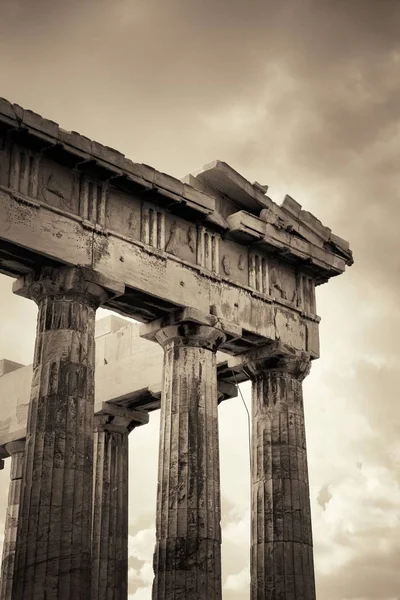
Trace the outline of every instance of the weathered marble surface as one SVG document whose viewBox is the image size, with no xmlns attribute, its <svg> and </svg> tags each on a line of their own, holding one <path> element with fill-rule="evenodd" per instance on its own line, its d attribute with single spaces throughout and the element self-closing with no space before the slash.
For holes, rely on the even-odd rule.
<svg viewBox="0 0 400 600">
<path fill-rule="evenodd" d="M 252 453 L 251 494 L 251 600 L 271 600 L 278 598 L 285 600 L 315 600 L 315 586 L 310 502 L 303 401 L 302 382 L 310 368 L 310 360 L 306 354 L 291 355 L 281 351 L 278 346 L 275 351 L 266 349 L 264 358 L 260 352 L 244 357 L 242 366 L 252 380 Z"/>
<path fill-rule="evenodd" d="M 0 98 L 0 273 L 31 279 L 32 264 L 36 271 L 49 264 L 79 265 L 80 272 L 90 272 L 100 290 L 105 279 L 116 278 L 123 288 L 103 300 L 106 306 L 149 324 L 150 336 L 164 319 L 165 323 L 154 336 L 174 350 L 170 356 L 166 351 L 165 391 L 162 406 L 162 465 L 159 505 L 163 515 L 157 538 L 155 597 L 220 597 L 219 540 L 217 533 L 219 484 L 215 465 L 208 465 L 210 449 L 201 437 L 193 442 L 198 471 L 194 479 L 177 471 L 188 469 L 189 424 L 215 438 L 214 418 L 217 400 L 215 360 L 203 338 L 203 332 L 223 328 L 221 349 L 234 356 L 279 342 L 294 355 L 305 352 L 311 360 L 319 357 L 318 323 L 314 287 L 341 273 L 354 261 L 348 244 L 287 195 L 280 207 L 266 195 L 267 186 L 249 182 L 225 163 L 216 161 L 181 181 L 143 165 L 131 162 L 119 153 Z M 79 578 L 88 582 L 87 524 L 80 519 L 87 514 L 87 485 L 81 485 L 81 464 L 93 432 L 83 406 L 93 406 L 93 354 L 84 353 L 92 343 L 93 306 L 84 297 L 66 292 L 40 303 L 37 349 L 33 371 L 33 394 L 27 435 L 26 478 L 29 493 L 23 493 L 22 511 L 23 551 L 18 550 L 19 582 L 14 600 L 32 599 L 44 581 L 48 600 L 54 596 L 60 573 L 59 593 L 65 598 L 88 597 L 84 582 L 77 596 Z M 253 558 L 253 594 L 312 599 L 311 568 L 306 559 L 308 516 L 306 504 L 300 542 L 294 532 L 288 543 L 279 527 L 297 528 L 297 512 L 280 523 L 280 502 L 286 502 L 287 514 L 299 503 L 296 494 L 282 500 L 283 480 L 276 466 L 259 473 L 269 482 L 261 493 L 264 501 L 275 500 L 275 512 L 264 524 L 265 536 L 252 547 L 260 546 L 263 557 L 274 547 L 274 592 L 263 573 L 260 560 Z M 275 414 L 263 413 L 254 425 L 268 436 L 279 435 L 271 453 L 273 466 L 282 459 L 276 448 L 285 448 L 283 440 L 302 435 L 298 380 L 290 375 L 263 375 L 255 403 L 268 404 L 265 389 L 276 398 L 275 410 L 287 428 L 276 432 Z M 203 486 L 204 473 L 215 485 L 209 508 L 211 512 L 210 537 L 200 537 L 204 527 L 204 504 L 192 510 L 178 488 L 194 484 L 193 498 L 204 503 L 209 499 L 209 485 Z M 191 335 L 180 325 L 179 335 L 171 338 L 171 315 L 183 309 L 205 316 L 191 321 Z M 295 441 L 298 463 L 289 479 L 299 483 L 303 496 L 308 483 L 301 469 L 305 447 Z M 66 573 L 72 565 L 71 542 L 79 528 L 77 547 L 82 559 L 69 578 Z M 131 392 L 111 379 L 107 380 L 122 403 Z M 282 579 L 282 565 L 291 563 L 285 553 L 292 553 L 295 584 L 289 566 Z M 56 550 L 61 528 L 57 519 L 63 513 L 67 528 Z M 14 424 L 0 419 L 0 436 L 8 433 Z M 58 534 L 48 519 L 47 511 L 55 509 Z M 85 327 L 81 333 L 67 329 L 75 320 Z M 57 477 L 58 503 L 49 494 Z M 222 324 L 233 323 L 236 333 L 228 335 Z M 302 572 L 294 559 L 294 547 L 302 559 Z M 65 571 L 57 571 L 61 557 L 66 561 Z M 65 444 L 62 451 L 51 453 L 58 443 Z M 205 564 L 204 543 L 211 554 Z M 193 331 L 202 331 L 200 344 Z M 23 414 L 16 414 L 18 424 L 23 422 Z M 189 560 L 193 541 L 195 559 Z M 177 573 L 176 584 L 172 583 L 171 572 Z M 190 367 L 188 375 L 184 370 L 185 360 Z M 178 527 L 183 527 L 184 537 L 178 535 Z M 273 541 L 266 535 L 273 527 Z M 189 570 L 179 568 L 184 561 Z M 47 499 L 40 505 L 39 495 Z"/>
<path fill-rule="evenodd" d="M 210 314 L 201 324 L 199 316 L 193 321 L 194 314 L 183 310 L 180 315 L 171 315 L 166 319 L 142 328 L 142 334 L 156 340 L 164 349 L 164 381 L 161 404 L 158 490 L 157 497 L 156 545 L 154 556 L 154 568 L 155 576 L 152 595 L 153 600 L 220 600 L 222 596 L 221 567 L 220 489 L 216 350 L 231 333 L 225 325 L 224 330 Z"/>
<path fill-rule="evenodd" d="M 35 300 L 39 308 L 33 370 L 32 390 L 29 410 L 19 517 L 12 598 L 16 600 L 33 600 L 39 598 L 50 600 L 87 600 L 90 596 L 91 570 L 91 513 L 93 469 L 94 355 L 95 310 L 108 296 L 106 290 L 87 279 L 88 274 L 84 270 L 72 268 L 51 269 L 46 267 L 36 278 L 29 277 L 16 283 L 14 291 Z"/>
<path fill-rule="evenodd" d="M 111 315 L 96 321 L 96 397 L 95 408 L 94 464 L 95 492 L 94 499 L 92 597 L 101 599 L 114 592 L 116 600 L 124 597 L 126 586 L 126 574 L 125 569 L 127 546 L 127 516 L 128 506 L 125 502 L 128 476 L 125 472 L 128 467 L 126 456 L 130 423 L 136 426 L 141 422 L 147 421 L 148 417 L 145 413 L 127 409 L 116 405 L 114 401 L 126 402 L 126 397 L 133 395 L 137 401 L 146 396 L 146 390 L 151 389 L 154 396 L 154 405 L 160 402 L 163 353 L 162 347 L 139 336 L 139 326 L 115 315 Z M 6 374 L 0 377 L 0 421 L 3 425 L 0 437 L 0 449 L 5 457 L 9 455 L 7 441 L 11 439 L 24 439 L 26 434 L 26 422 L 32 373 L 32 365 L 27 367 L 4 360 Z M 219 382 L 219 400 L 236 394 L 235 385 Z M 9 509 L 13 514 L 13 523 L 16 531 L 19 499 L 13 491 Z M 13 564 L 7 560 L 7 572 L 11 578 Z M 118 504 L 118 513 L 110 512 L 110 498 L 113 510 Z M 219 360 L 223 362 L 227 355 L 218 352 Z M 1 600 L 11 600 L 9 596 Z"/>
<path fill-rule="evenodd" d="M 107 302 L 109 306 L 146 323 L 186 304 L 242 326 L 242 336 L 226 343 L 225 351 L 235 354 L 256 343 L 280 340 L 300 351 L 306 351 L 314 358 L 319 357 L 318 326 L 314 296 L 315 286 L 343 272 L 353 262 L 349 245 L 287 195 L 280 207 L 266 195 L 267 187 L 248 181 L 225 163 L 216 161 L 182 181 L 126 159 L 123 155 L 75 133 L 67 132 L 36 114 L 0 99 L 0 237 L 8 248 L 0 249 L 0 272 L 15 275 L 26 273 L 33 265 L 26 255 L 34 252 L 36 267 L 43 265 L 43 255 L 62 264 L 86 266 L 104 277 L 116 278 L 127 286 L 126 293 Z"/>
</svg>

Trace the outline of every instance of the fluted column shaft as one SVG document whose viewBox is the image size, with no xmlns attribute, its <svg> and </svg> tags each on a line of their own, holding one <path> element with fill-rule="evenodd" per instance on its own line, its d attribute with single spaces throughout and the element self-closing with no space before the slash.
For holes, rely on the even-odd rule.
<svg viewBox="0 0 400 600">
<path fill-rule="evenodd" d="M 144 413 L 140 416 L 139 411 L 128 411 L 114 407 L 114 414 L 96 414 L 94 420 L 94 474 L 93 507 L 92 558 L 92 600 L 126 600 L 128 596 L 128 434 L 138 425 L 148 422 L 148 415 Z"/>
<path fill-rule="evenodd" d="M 209 326 L 185 323 L 166 327 L 157 334 L 157 340 L 164 346 L 164 379 L 161 408 L 160 443 L 156 531 L 156 547 L 154 557 L 155 578 L 153 588 L 153 600 L 221 600 L 221 557 L 219 445 L 218 439 L 216 350 L 225 338 L 219 329 Z"/>
<path fill-rule="evenodd" d="M 1 576 L 0 600 L 11 600 L 12 585 L 14 569 L 18 519 L 20 502 L 21 486 L 25 447 L 25 439 L 10 443 L 5 446 L 6 450 L 11 457 L 11 461 L 10 480 L 4 537 Z"/>
<path fill-rule="evenodd" d="M 97 306 L 107 299 L 107 294 L 101 287 L 87 281 L 84 270 L 76 268 L 45 268 L 36 278 L 20 285 L 17 292 L 35 300 L 39 307 L 33 371 L 32 388 L 28 419 L 25 455 L 12 600 L 87 600 L 90 596 L 91 566 L 91 518 L 93 467 L 93 433 L 95 345 L 94 340 L 95 314 Z"/>
<path fill-rule="evenodd" d="M 302 388 L 302 380 L 309 371 L 309 359 L 305 356 L 300 359 L 287 359 L 271 360 L 265 365 L 251 364 L 250 373 L 253 381 L 252 388 L 252 472 L 251 505 L 252 518 L 251 533 L 251 600 L 315 600 L 315 590 L 310 503 Z"/>
</svg>

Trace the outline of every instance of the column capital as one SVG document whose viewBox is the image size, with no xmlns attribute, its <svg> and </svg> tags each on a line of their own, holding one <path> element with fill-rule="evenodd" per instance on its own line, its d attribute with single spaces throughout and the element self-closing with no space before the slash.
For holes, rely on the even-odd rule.
<svg viewBox="0 0 400 600">
<path fill-rule="evenodd" d="M 126 408 L 110 403 L 103 402 L 102 410 L 94 415 L 94 431 L 106 431 L 118 433 L 130 433 L 134 428 L 149 423 L 149 415 L 145 411 L 125 409 Z"/>
<path fill-rule="evenodd" d="M 146 339 L 158 342 L 161 346 L 165 346 L 169 341 L 174 341 L 183 346 L 200 347 L 207 348 L 215 351 L 226 343 L 241 337 L 242 331 L 240 327 L 234 323 L 226 320 L 217 318 L 215 315 L 203 313 L 195 308 L 188 308 L 180 309 L 148 324 L 143 325 L 140 329 L 140 336 Z"/>
<path fill-rule="evenodd" d="M 26 441 L 25 439 L 21 439 L 19 440 L 13 441 L 6 444 L 5 445 L 4 447 L 7 453 L 11 456 L 16 453 L 25 451 L 25 447 Z"/>
<path fill-rule="evenodd" d="M 15 281 L 12 289 L 15 294 L 23 297 L 31 299 L 38 303 L 46 296 L 64 296 L 68 295 L 84 297 L 96 308 L 108 300 L 109 298 L 118 296 L 123 294 L 125 290 L 124 284 L 105 277 L 98 273 L 86 267 L 63 267 L 44 267 L 37 271 L 22 276 Z"/>
<path fill-rule="evenodd" d="M 237 372 L 242 371 L 251 379 L 266 372 L 278 372 L 298 380 L 303 381 L 310 371 L 311 367 L 311 360 L 310 356 L 307 352 L 297 351 L 290 347 L 280 342 L 274 342 L 240 355 L 232 357 L 228 360 L 228 367 Z"/>
</svg>

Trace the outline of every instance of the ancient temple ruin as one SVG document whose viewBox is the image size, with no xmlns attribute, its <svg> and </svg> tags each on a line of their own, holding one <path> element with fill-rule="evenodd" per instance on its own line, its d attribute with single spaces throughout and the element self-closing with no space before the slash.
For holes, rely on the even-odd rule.
<svg viewBox="0 0 400 600">
<path fill-rule="evenodd" d="M 148 412 L 161 408 L 160 442 L 153 600 L 217 600 L 222 598 L 221 574 L 220 485 L 218 439 L 218 402 L 236 395 L 236 383 L 252 379 L 251 563 L 251 600 L 283 599 L 315 600 L 314 568 L 302 388 L 312 361 L 320 357 L 315 288 L 353 264 L 349 245 L 287 195 L 280 207 L 267 196 L 267 186 L 249 182 L 225 163 L 217 161 L 181 181 L 142 164 L 134 163 L 118 152 L 57 125 L 28 110 L 0 100 L 0 272 L 16 279 L 12 291 L 36 302 L 39 309 L 33 366 L 25 367 L 4 360 L 0 365 L 0 392 L 5 412 L 1 413 L 0 456 L 13 460 L 2 570 L 1 600 L 98 600 L 127 598 L 128 434 L 148 421 Z M 123 334 L 117 316 L 95 333 L 95 313 L 99 305 L 144 323 Z M 125 349 L 108 361 L 105 348 L 117 336 L 126 335 Z"/>
</svg>

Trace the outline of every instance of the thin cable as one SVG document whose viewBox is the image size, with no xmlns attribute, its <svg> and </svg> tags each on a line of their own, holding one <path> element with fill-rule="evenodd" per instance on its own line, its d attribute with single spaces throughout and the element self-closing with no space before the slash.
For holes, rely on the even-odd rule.
<svg viewBox="0 0 400 600">
<path fill-rule="evenodd" d="M 247 414 L 248 426 L 248 439 L 249 457 L 250 471 L 250 475 L 251 477 L 252 469 L 252 463 L 251 442 L 251 422 L 250 413 L 238 383 L 237 381 L 235 371 L 231 370 L 233 376 L 240 395 L 245 408 Z"/>
</svg>

